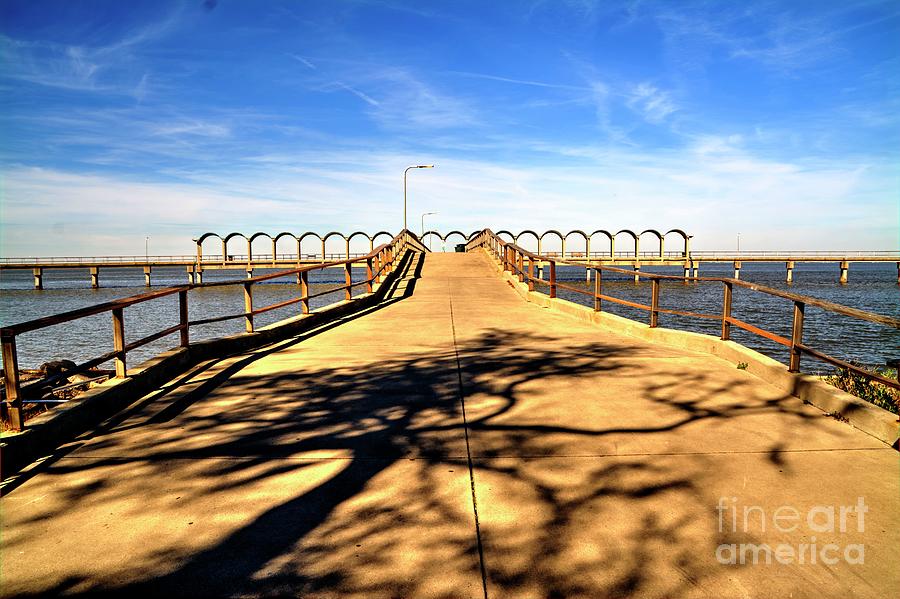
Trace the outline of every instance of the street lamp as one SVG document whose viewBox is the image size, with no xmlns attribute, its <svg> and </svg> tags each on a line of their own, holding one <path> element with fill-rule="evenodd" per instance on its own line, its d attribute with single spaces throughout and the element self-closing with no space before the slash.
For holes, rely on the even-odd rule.
<svg viewBox="0 0 900 599">
<path fill-rule="evenodd" d="M 404 172 L 404 222 L 403 226 L 404 230 L 407 229 L 407 174 L 409 170 L 417 168 L 434 168 L 433 164 L 429 165 L 415 165 L 407 167 Z"/>
<path fill-rule="evenodd" d="M 150 237 L 146 235 L 145 240 L 145 259 L 148 264 L 149 264 L 149 241 Z"/>
<path fill-rule="evenodd" d="M 421 236 L 424 237 L 425 230 L 424 225 L 424 217 L 430 215 L 435 215 L 439 213 L 437 212 L 427 212 L 422 214 L 421 219 Z"/>
</svg>

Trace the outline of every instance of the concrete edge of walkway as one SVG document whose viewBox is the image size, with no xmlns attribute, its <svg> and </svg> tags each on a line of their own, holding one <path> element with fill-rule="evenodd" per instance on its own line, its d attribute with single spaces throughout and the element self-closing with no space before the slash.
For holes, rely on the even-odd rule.
<svg viewBox="0 0 900 599">
<path fill-rule="evenodd" d="M 897 415 L 845 392 L 813 376 L 787 372 L 787 366 L 765 355 L 733 341 L 725 341 L 709 335 L 660 327 L 652 328 L 648 325 L 606 312 L 595 312 L 591 308 L 558 298 L 552 298 L 539 292 L 528 290 L 528 286 L 511 273 L 503 271 L 501 264 L 484 251 L 484 256 L 491 262 L 501 275 L 523 299 L 547 309 L 593 323 L 610 331 L 665 345 L 714 355 L 734 364 L 746 363 L 748 372 L 830 415 L 843 421 L 896 449 L 900 449 L 900 428 Z"/>
<path fill-rule="evenodd" d="M 176 347 L 149 359 L 129 371 L 127 377 L 122 379 L 110 379 L 78 396 L 73 400 L 29 420 L 25 429 L 22 433 L 5 434 L 0 440 L 0 475 L 4 478 L 14 474 L 37 459 L 51 454 L 54 450 L 124 409 L 160 385 L 206 360 L 228 357 L 267 346 L 315 329 L 374 306 L 382 301 L 408 266 L 414 252 L 408 249 L 399 264 L 372 293 L 362 294 L 350 300 L 343 300 L 312 311 L 308 314 L 287 318 L 252 332 L 194 342 L 188 348 Z"/>
</svg>

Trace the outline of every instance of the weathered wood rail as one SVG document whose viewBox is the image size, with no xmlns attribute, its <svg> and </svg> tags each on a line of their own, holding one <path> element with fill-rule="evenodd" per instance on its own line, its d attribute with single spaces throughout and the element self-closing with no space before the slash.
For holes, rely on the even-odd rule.
<svg viewBox="0 0 900 599">
<path fill-rule="evenodd" d="M 550 297 L 555 299 L 559 288 L 593 298 L 593 311 L 602 311 L 602 301 L 608 301 L 648 312 L 650 328 L 658 327 L 660 313 L 721 321 L 721 339 L 729 341 L 732 325 L 786 347 L 789 351 L 789 372 L 799 372 L 801 356 L 805 354 L 837 367 L 846 369 L 892 388 L 900 390 L 900 380 L 891 379 L 830 355 L 803 342 L 805 306 L 812 306 L 834 313 L 900 330 L 900 319 L 873 313 L 811 297 L 771 288 L 733 278 L 715 277 L 696 277 L 656 274 L 533 253 L 501 238 L 487 228 L 467 244 L 467 250 L 483 247 L 503 264 L 504 270 L 511 272 L 533 292 L 537 284 L 545 286 Z M 787 338 L 732 316 L 733 293 L 736 287 L 784 299 L 793 303 L 793 317 L 791 338 Z M 660 308 L 661 285 L 663 281 L 714 283 L 723 284 L 723 298 L 721 315 Z M 651 296 L 649 305 L 614 297 L 603 293 L 603 272 L 632 276 L 635 280 L 646 279 L 651 281 Z M 593 274 L 594 283 L 593 292 L 559 282 L 557 276 L 557 265 L 578 266 Z M 547 264 L 548 276 L 545 280 L 538 264 Z"/>
<path fill-rule="evenodd" d="M 387 243 L 360 257 L 309 265 L 238 281 L 227 281 L 170 287 L 4 327 L 0 331 L 0 343 L 2 349 L 6 413 L 12 430 L 21 430 L 25 424 L 23 402 L 40 403 L 46 400 L 30 396 L 34 390 L 110 361 L 114 361 L 116 378 L 127 377 L 127 352 L 178 332 L 182 348 L 190 345 L 190 327 L 235 319 L 244 319 L 246 332 L 254 332 L 254 316 L 300 303 L 302 314 L 309 314 L 311 299 L 343 290 L 345 300 L 353 300 L 355 288 L 364 287 L 367 294 L 394 268 L 396 261 L 404 250 L 410 246 L 425 250 L 414 234 L 404 230 Z M 53 376 L 22 385 L 20 381 L 15 338 L 21 334 L 75 321 L 101 313 L 111 313 L 114 349 Z M 125 342 L 125 307 L 178 294 L 178 323 L 130 343 Z M 243 287 L 244 311 L 234 314 L 196 320 L 189 320 L 188 293 L 190 289 L 238 285 Z M 297 297 L 262 307 L 255 307 L 253 300 L 253 285 L 289 275 L 296 275 L 299 292 Z M 309 272 L 327 268 L 343 268 L 345 276 L 343 283 L 315 293 L 310 293 Z M 366 271 L 364 279 L 353 282 L 352 265 L 360 262 L 365 264 Z"/>
</svg>

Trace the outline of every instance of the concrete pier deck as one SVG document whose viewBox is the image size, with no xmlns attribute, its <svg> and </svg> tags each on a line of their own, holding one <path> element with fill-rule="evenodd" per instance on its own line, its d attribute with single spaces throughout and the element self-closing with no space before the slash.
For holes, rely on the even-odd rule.
<svg viewBox="0 0 900 599">
<path fill-rule="evenodd" d="M 395 295 L 376 308 L 309 335 L 251 353 L 200 365 L 23 474 L 3 491 L 1 596 L 102 593 L 163 596 L 446 597 L 886 597 L 900 592 L 898 452 L 718 358 L 621 336 L 526 303 L 500 278 L 484 253 L 419 255 Z M 742 544 L 792 547 L 793 563 L 725 563 Z M 833 507 L 836 521 L 829 531 L 828 512 Z"/>
</svg>

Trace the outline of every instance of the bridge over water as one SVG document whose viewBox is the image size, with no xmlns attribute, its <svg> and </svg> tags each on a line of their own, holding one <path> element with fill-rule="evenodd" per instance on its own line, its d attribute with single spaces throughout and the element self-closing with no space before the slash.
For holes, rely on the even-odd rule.
<svg viewBox="0 0 900 599">
<path fill-rule="evenodd" d="M 527 291 L 529 286 L 554 285 L 555 261 L 548 259 L 550 279 L 537 281 L 534 255 L 484 234 L 464 254 L 427 253 L 418 241 L 400 237 L 368 258 L 367 293 L 354 298 L 347 274 L 348 302 L 255 331 L 251 293 L 241 350 L 224 355 L 221 342 L 175 375 L 161 366 L 198 349 L 187 337 L 188 316 L 181 318 L 182 346 L 154 363 L 126 370 L 124 341 L 115 347 L 122 378 L 105 386 L 125 386 L 155 368 L 162 369 L 143 394 L 117 402 L 129 406 L 4 483 L 2 532 L 3 596 L 94 592 L 184 596 L 279 595 L 330 597 L 771 597 L 879 597 L 895 595 L 900 586 L 897 453 L 890 445 L 798 399 L 838 402 L 808 380 L 731 342 L 643 325 Z M 742 543 L 783 548 L 771 564 L 726 563 Z M 4 365 L 15 355 L 8 342 L 18 330 L 5 329 Z M 863 416 L 866 409 L 850 401 L 847 416 Z M 827 508 L 834 507 L 838 524 L 827 529 Z M 815 351 L 796 340 L 792 352 Z M 723 316 L 723 327 L 746 325 Z M 39 416 L 26 432 L 46 424 Z"/>
<path fill-rule="evenodd" d="M 361 230 L 347 233 L 334 231 L 322 234 L 313 232 L 272 234 L 264 232 L 219 234 L 208 231 L 194 239 L 195 254 L 156 256 L 73 256 L 0 258 L 0 271 L 29 270 L 33 272 L 35 289 L 42 289 L 46 271 L 77 269 L 87 270 L 91 286 L 97 289 L 101 284 L 101 269 L 141 268 L 146 286 L 150 286 L 154 268 L 175 266 L 184 268 L 189 284 L 202 283 L 204 272 L 223 270 L 245 271 L 248 278 L 261 269 L 283 269 L 353 259 L 354 267 L 364 267 L 364 255 L 373 251 L 378 242 L 390 239 L 392 234 L 384 230 L 371 234 Z M 847 283 L 851 262 L 896 262 L 897 280 L 900 285 L 900 253 L 892 251 L 694 251 L 690 248 L 693 237 L 679 228 L 664 233 L 651 228 L 640 232 L 624 229 L 615 232 L 600 229 L 589 232 L 548 230 L 543 232 L 527 230 L 516 233 L 504 230 L 497 232 L 498 237 L 514 244 L 531 247 L 537 255 L 571 260 L 576 263 L 621 266 L 637 270 L 644 266 L 681 266 L 685 276 L 699 277 L 702 263 L 732 263 L 735 277 L 739 279 L 743 263 L 764 262 L 785 264 L 786 282 L 793 283 L 795 264 L 805 262 L 832 262 L 837 264 L 836 274 L 839 283 Z M 456 229 L 445 233 L 429 229 L 420 238 L 428 248 L 439 244 L 443 251 L 468 243 L 481 232 L 465 233 Z M 542 270 L 548 263 L 542 259 L 536 266 Z"/>
</svg>

